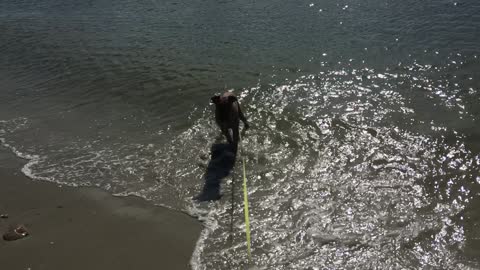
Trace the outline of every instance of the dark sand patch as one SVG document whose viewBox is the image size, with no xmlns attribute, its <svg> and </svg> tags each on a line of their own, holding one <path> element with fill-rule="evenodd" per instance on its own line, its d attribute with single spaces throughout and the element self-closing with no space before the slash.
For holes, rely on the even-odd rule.
<svg viewBox="0 0 480 270">
<path fill-rule="evenodd" d="M 134 197 L 115 197 L 96 188 L 82 188 L 60 187 L 56 184 L 29 180 L 19 171 L 23 163 L 4 150 L 0 148 L 0 214 L 8 214 L 8 218 L 0 219 L 0 234 L 5 233 L 10 225 L 24 224 L 31 234 L 26 238 L 10 242 L 0 239 L 0 269 L 13 270 L 18 269 L 47 270 L 64 269 L 190 269 L 189 261 L 202 228 L 200 222 L 183 213 L 152 205 L 142 199 Z"/>
</svg>

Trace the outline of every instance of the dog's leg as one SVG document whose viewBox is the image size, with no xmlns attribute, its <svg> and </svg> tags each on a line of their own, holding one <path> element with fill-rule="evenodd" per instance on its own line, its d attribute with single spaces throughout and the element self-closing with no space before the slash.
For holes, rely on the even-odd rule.
<svg viewBox="0 0 480 270">
<path fill-rule="evenodd" d="M 232 129 L 228 128 L 229 129 L 223 129 L 222 132 L 225 136 L 228 142 L 228 143 L 232 144 L 234 143 L 233 134 L 230 134 L 234 132 L 233 131 L 231 132 Z"/>
<path fill-rule="evenodd" d="M 233 133 L 232 136 L 233 134 L 233 142 L 234 152 L 237 153 L 238 144 L 240 143 L 239 128 L 237 125 L 236 127 L 232 129 Z"/>
<path fill-rule="evenodd" d="M 233 151 L 235 154 L 236 155 L 237 153 L 238 145 L 240 142 L 240 138 L 239 133 L 238 126 L 236 127 L 231 129 L 232 131 L 233 143 L 232 141 Z"/>
<path fill-rule="evenodd" d="M 240 128 L 236 127 L 232 129 L 233 133 L 232 131 L 233 135 L 233 142 L 236 144 L 238 144 L 240 139 L 239 136 L 239 129 Z"/>
<path fill-rule="evenodd" d="M 247 129 L 249 128 L 249 125 L 246 118 L 243 113 L 240 107 L 240 105 L 238 105 L 239 118 L 244 124 L 244 128 Z"/>
</svg>

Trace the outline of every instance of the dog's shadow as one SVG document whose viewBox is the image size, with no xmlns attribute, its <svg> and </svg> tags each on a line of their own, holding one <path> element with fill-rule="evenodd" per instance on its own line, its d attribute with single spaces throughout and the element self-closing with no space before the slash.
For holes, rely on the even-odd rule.
<svg viewBox="0 0 480 270">
<path fill-rule="evenodd" d="M 211 148 L 211 157 L 210 161 L 207 166 L 206 171 L 204 178 L 204 186 L 201 193 L 193 199 L 200 201 L 208 201 L 219 200 L 221 197 L 220 191 L 220 187 L 222 179 L 228 176 L 232 170 L 235 164 L 236 156 L 234 147 L 230 144 L 226 143 L 214 143 Z"/>
</svg>

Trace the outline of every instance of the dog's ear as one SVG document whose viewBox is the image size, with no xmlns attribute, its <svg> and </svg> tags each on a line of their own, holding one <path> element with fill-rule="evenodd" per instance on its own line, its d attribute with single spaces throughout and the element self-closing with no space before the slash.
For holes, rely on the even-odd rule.
<svg viewBox="0 0 480 270">
<path fill-rule="evenodd" d="M 220 100 L 220 96 L 218 95 L 214 95 L 216 96 L 211 97 L 211 103 L 215 104 L 219 104 Z"/>
<path fill-rule="evenodd" d="M 228 102 L 231 103 L 238 101 L 237 97 L 233 96 L 228 96 Z"/>
</svg>

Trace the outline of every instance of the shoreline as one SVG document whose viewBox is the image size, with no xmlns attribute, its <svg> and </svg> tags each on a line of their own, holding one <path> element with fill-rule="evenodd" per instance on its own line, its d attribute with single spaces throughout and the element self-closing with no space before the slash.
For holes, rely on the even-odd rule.
<svg viewBox="0 0 480 270">
<path fill-rule="evenodd" d="M 24 224 L 30 233 L 26 238 L 10 242 L 0 239 L 0 268 L 11 269 L 180 269 L 191 269 L 190 261 L 203 227 L 199 221 L 182 212 L 150 204 L 141 198 L 132 196 L 124 197 L 116 197 L 98 188 L 58 186 L 58 184 L 30 179 L 22 173 L 21 169 L 25 162 L 1 146 L 0 151 L 0 214 L 8 214 L 8 218 L 0 218 L 0 234 L 4 234 L 11 225 Z"/>
</svg>

